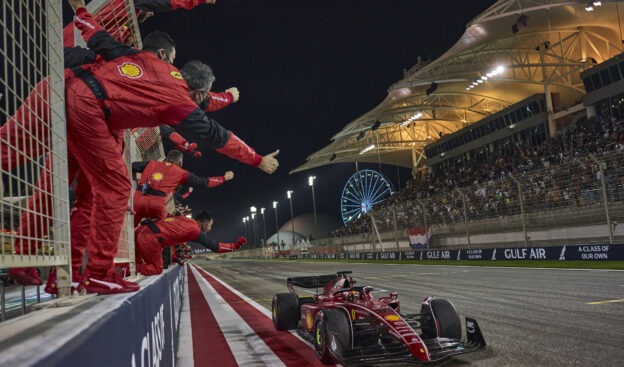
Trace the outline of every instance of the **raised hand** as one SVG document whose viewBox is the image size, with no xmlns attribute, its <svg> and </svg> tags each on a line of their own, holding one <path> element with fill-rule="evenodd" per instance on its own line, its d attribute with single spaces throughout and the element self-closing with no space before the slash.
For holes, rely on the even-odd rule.
<svg viewBox="0 0 624 367">
<path fill-rule="evenodd" d="M 74 12 L 78 9 L 82 7 L 85 7 L 85 3 L 84 0 L 68 0 L 69 4 L 72 8 Z"/>
<path fill-rule="evenodd" d="M 271 174 L 279 167 L 279 163 L 277 159 L 275 158 L 279 153 L 279 149 L 274 152 L 269 154 L 262 157 L 262 161 L 258 167 L 259 168 L 266 173 Z"/>
</svg>

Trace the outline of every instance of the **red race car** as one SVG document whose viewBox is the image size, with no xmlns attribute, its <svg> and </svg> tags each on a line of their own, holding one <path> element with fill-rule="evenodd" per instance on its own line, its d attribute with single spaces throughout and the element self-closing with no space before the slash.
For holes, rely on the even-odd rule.
<svg viewBox="0 0 624 367">
<path fill-rule="evenodd" d="M 320 360 L 326 364 L 352 365 L 397 362 L 437 362 L 447 357 L 485 349 L 486 343 L 476 319 L 465 317 L 466 336 L 462 339 L 462 324 L 453 304 L 448 300 L 428 297 L 422 302 L 420 314 L 401 314 L 397 292 L 379 298 L 372 296 L 373 288 L 369 286 L 356 286 L 350 271 L 341 271 L 334 275 L 292 277 L 287 279 L 288 293 L 275 294 L 272 301 L 272 320 L 278 330 L 297 330 L 299 335 L 313 344 Z M 317 288 L 314 296 L 298 296 L 294 286 L 308 289 Z"/>
</svg>

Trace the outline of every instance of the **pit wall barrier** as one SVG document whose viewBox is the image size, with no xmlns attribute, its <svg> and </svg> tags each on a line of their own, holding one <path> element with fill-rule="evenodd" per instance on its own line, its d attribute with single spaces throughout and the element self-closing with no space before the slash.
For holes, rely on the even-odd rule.
<svg viewBox="0 0 624 367">
<path fill-rule="evenodd" d="M 0 324 L 0 366 L 84 366 L 95 367 L 126 366 L 130 367 L 151 366 L 174 366 L 179 345 L 180 318 L 184 294 L 186 273 L 184 267 L 172 266 L 160 276 L 147 277 L 140 279 L 141 290 L 134 293 L 93 297 L 87 301 L 70 307 L 50 307 Z"/>
<path fill-rule="evenodd" d="M 552 246 L 538 247 L 496 248 L 455 249 L 449 250 L 426 248 L 409 251 L 363 252 L 349 252 L 293 255 L 289 255 L 284 258 L 295 260 L 299 259 L 322 260 L 474 260 L 497 261 L 524 260 L 555 260 L 616 261 L 624 260 L 624 244 L 582 244 L 580 245 Z"/>
</svg>

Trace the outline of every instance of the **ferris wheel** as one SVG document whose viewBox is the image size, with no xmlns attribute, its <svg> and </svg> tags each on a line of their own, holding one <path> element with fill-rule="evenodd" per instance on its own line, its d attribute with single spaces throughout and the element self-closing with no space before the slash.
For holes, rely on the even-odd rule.
<svg viewBox="0 0 624 367">
<path fill-rule="evenodd" d="M 369 211 L 375 206 L 394 194 L 394 190 L 392 185 L 384 175 L 376 171 L 365 169 L 357 172 L 349 178 L 344 187 L 341 198 L 341 211 L 342 219 L 344 224 L 357 219 Z"/>
</svg>

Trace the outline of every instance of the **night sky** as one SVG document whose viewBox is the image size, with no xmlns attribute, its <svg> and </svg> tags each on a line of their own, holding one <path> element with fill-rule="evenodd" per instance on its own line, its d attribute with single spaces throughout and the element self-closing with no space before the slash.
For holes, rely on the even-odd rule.
<svg viewBox="0 0 624 367">
<path fill-rule="evenodd" d="M 312 211 L 312 193 L 307 181 L 310 175 L 318 176 L 315 185 L 317 211 L 340 216 L 340 194 L 346 181 L 355 171 L 355 164 L 337 164 L 289 175 L 289 171 L 304 163 L 307 156 L 329 144 L 330 138 L 350 122 L 376 106 L 386 97 L 388 87 L 402 78 L 404 69 L 412 67 L 419 57 L 435 59 L 452 46 L 461 36 L 470 20 L 493 4 L 493 0 L 219 0 L 213 5 L 203 5 L 191 11 L 180 10 L 151 17 L 141 27 L 142 35 L 157 29 L 169 33 L 177 42 L 176 66 L 180 67 L 189 60 L 198 59 L 210 65 L 217 78 L 212 90 L 221 91 L 236 85 L 241 94 L 239 102 L 210 115 L 263 155 L 280 148 L 280 169 L 272 176 L 204 148 L 201 160 L 186 156 L 184 168 L 202 176 L 222 175 L 227 169 L 235 172 L 235 179 L 215 189 L 196 189 L 190 197 L 190 205 L 195 211 L 206 210 L 214 216 L 213 237 L 221 241 L 233 240 L 244 231 L 242 219 L 253 205 L 266 208 L 267 235 L 275 233 L 275 215 L 271 202 L 278 201 L 279 225 L 291 219 L 286 190 L 293 190 L 294 216 Z M 380 166 L 396 188 L 409 178 L 410 170 L 389 166 Z M 380 169 L 379 165 L 359 164 L 359 168 Z"/>
</svg>

